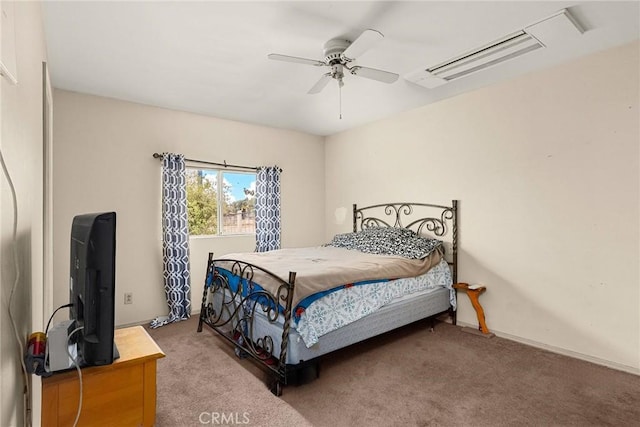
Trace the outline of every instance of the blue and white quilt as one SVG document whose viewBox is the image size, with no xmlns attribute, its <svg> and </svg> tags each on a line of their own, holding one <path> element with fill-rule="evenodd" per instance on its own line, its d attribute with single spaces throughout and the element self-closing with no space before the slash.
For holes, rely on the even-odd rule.
<svg viewBox="0 0 640 427">
<path fill-rule="evenodd" d="M 300 308 L 295 311 L 294 320 L 297 320 L 296 328 L 308 348 L 317 343 L 320 337 L 330 332 L 362 318 L 401 297 L 423 291 L 443 287 L 450 289 L 450 303 L 455 310 L 456 304 L 455 293 L 452 287 L 452 279 L 450 269 L 447 262 L 443 259 L 427 273 L 414 278 L 404 278 L 395 280 L 371 283 L 365 285 L 351 286 L 346 286 L 321 298 L 314 301 L 304 309 Z"/>
</svg>

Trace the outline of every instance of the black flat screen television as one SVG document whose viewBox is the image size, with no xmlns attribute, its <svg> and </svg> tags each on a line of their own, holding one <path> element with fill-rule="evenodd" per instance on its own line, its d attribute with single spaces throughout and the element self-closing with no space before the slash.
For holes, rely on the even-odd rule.
<svg viewBox="0 0 640 427">
<path fill-rule="evenodd" d="M 116 222 L 116 212 L 107 212 L 78 215 L 74 217 L 71 230 L 70 265 L 70 318 L 75 321 L 75 328 L 82 327 L 74 336 L 77 346 L 78 362 L 81 366 L 104 365 L 111 364 L 117 355 L 114 340 L 115 320 L 114 316 L 115 276 Z"/>
</svg>

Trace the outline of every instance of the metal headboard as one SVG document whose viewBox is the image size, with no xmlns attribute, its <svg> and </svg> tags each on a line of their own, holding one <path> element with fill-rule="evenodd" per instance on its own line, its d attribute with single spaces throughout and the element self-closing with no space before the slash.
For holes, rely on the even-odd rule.
<svg viewBox="0 0 640 427">
<path fill-rule="evenodd" d="M 353 232 L 372 227 L 387 227 L 411 229 L 420 235 L 424 235 L 444 241 L 447 260 L 451 266 L 453 282 L 457 284 L 457 242 L 458 238 L 457 221 L 458 200 L 453 200 L 451 206 L 447 206 L 422 203 L 385 203 L 358 208 L 356 204 L 353 205 Z"/>
</svg>

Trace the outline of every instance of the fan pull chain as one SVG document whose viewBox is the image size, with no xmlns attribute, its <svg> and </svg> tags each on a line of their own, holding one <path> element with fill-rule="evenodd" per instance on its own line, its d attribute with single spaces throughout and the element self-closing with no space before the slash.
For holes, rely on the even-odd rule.
<svg viewBox="0 0 640 427">
<path fill-rule="evenodd" d="M 342 99 L 341 95 L 342 87 L 341 81 L 339 81 L 339 119 L 342 120 Z"/>
</svg>

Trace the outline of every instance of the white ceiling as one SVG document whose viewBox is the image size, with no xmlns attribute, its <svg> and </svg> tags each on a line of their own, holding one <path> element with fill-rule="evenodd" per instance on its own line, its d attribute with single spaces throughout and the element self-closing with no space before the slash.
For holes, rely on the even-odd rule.
<svg viewBox="0 0 640 427">
<path fill-rule="evenodd" d="M 638 39 L 640 32 L 640 10 L 638 1 L 621 2 L 559 1 L 435 2 L 431 1 L 351 2 L 307 1 L 147 2 L 70 2 L 46 1 L 43 7 L 49 64 L 53 87 L 245 122 L 297 130 L 318 135 L 328 135 L 525 73 Z M 403 75 L 435 65 L 454 56 L 486 44 L 544 18 L 563 8 L 569 8 L 572 15 L 586 31 L 580 36 L 554 47 L 548 47 L 434 89 L 423 88 L 401 78 L 393 84 L 386 84 L 347 74 L 342 92 L 342 119 L 339 118 L 340 102 L 338 86 L 333 82 L 320 94 L 310 95 L 306 93 L 326 70 L 318 67 L 267 60 L 269 52 L 323 60 L 322 45 L 329 39 L 343 37 L 353 40 L 365 29 L 374 28 L 386 35 L 382 41 L 357 59 L 356 64 L 389 71 Z"/>
</svg>

